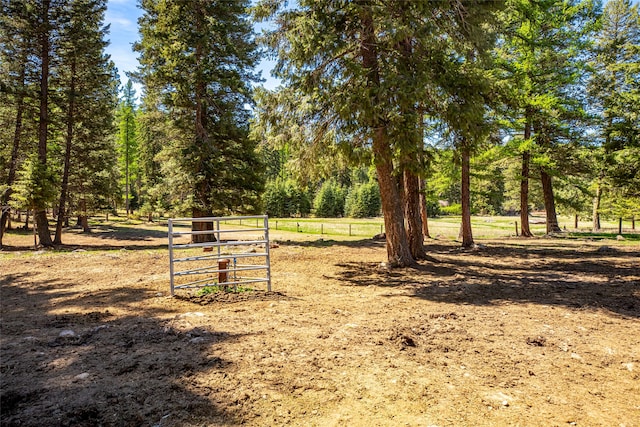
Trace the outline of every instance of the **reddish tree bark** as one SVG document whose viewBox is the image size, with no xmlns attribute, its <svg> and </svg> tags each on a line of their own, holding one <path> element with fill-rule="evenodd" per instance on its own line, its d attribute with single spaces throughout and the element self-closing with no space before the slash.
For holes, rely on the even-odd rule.
<svg viewBox="0 0 640 427">
<path fill-rule="evenodd" d="M 400 267 L 411 265 L 415 263 L 410 251 L 404 225 L 404 218 L 402 200 L 393 172 L 393 156 L 384 119 L 377 112 L 381 103 L 378 98 L 378 90 L 372 90 L 373 95 L 368 101 L 371 105 L 371 112 L 370 127 L 373 131 L 372 140 L 372 145 L 381 196 L 382 208 L 385 224 L 387 255 L 390 266 Z M 366 83 L 370 88 L 375 89 L 380 88 L 380 80 L 378 64 L 377 42 L 371 12 L 365 8 L 361 16 L 362 28 L 362 40 L 360 50 L 363 66 L 367 72 Z"/>
<path fill-rule="evenodd" d="M 462 237 L 462 246 L 466 248 L 471 248 L 474 244 L 472 233 L 471 220 L 470 186 L 470 149 L 465 143 L 461 150 L 462 175 L 461 188 L 462 221 L 461 231 Z"/>
<path fill-rule="evenodd" d="M 555 202 L 552 184 L 552 177 L 542 168 L 540 170 L 546 215 L 546 230 L 547 234 L 552 233 L 560 233 L 561 230 L 558 224 L 556 211 L 555 208 Z"/>
<path fill-rule="evenodd" d="M 40 71 L 39 118 L 38 145 L 38 161 L 42 169 L 46 171 L 47 165 L 47 150 L 48 128 L 49 119 L 48 114 L 48 96 L 50 57 L 50 35 L 49 20 L 50 0 L 42 0 L 42 20 L 43 28 L 39 36 L 40 40 L 41 72 Z M 46 206 L 35 206 L 34 213 L 34 218 L 40 243 L 42 246 L 49 247 L 53 246 L 49 229 L 46 211 Z"/>
<path fill-rule="evenodd" d="M 406 168 L 403 172 L 404 209 L 406 232 L 408 239 L 409 248 L 414 259 L 426 259 L 426 254 L 423 242 L 422 220 L 420 213 L 420 202 L 419 179 L 416 175 Z"/>
<path fill-rule="evenodd" d="M 428 213 L 426 196 L 425 191 L 425 184 L 424 179 L 419 179 L 420 203 L 420 210 L 422 226 L 423 239 L 430 239 L 431 237 L 429 232 L 428 221 Z"/>
<path fill-rule="evenodd" d="M 520 195 L 520 208 L 521 230 L 521 237 L 534 237 L 530 230 L 529 219 L 529 199 L 528 195 L 529 191 L 530 156 L 529 150 L 524 150 L 522 154 L 521 188 Z M 526 121 L 524 131 L 524 136 L 525 140 L 529 140 L 531 137 L 531 119 L 530 117 L 531 113 L 527 110 L 525 119 Z"/>
<path fill-rule="evenodd" d="M 70 167 L 71 152 L 73 140 L 74 117 L 75 107 L 75 84 L 76 62 L 74 58 L 71 64 L 71 78 L 69 90 L 68 108 L 67 115 L 67 132 L 65 140 L 65 151 L 63 175 L 61 185 L 61 190 L 58 208 L 58 214 L 56 224 L 55 236 L 53 243 L 57 245 L 62 245 L 62 240 L 61 236 L 64 222 L 66 215 L 66 206 L 68 191 L 68 186 Z"/>
</svg>

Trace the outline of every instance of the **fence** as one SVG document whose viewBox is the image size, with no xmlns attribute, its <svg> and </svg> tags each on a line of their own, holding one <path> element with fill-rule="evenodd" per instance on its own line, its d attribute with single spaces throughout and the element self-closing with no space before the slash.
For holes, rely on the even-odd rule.
<svg viewBox="0 0 640 427">
<path fill-rule="evenodd" d="M 381 218 L 379 222 L 345 222 L 331 221 L 323 222 L 323 219 L 312 220 L 306 219 L 302 220 L 296 219 L 279 219 L 275 221 L 274 230 L 291 231 L 310 234 L 331 235 L 360 236 L 370 238 L 377 234 L 384 232 L 384 225 Z"/>
<path fill-rule="evenodd" d="M 271 291 L 270 256 L 268 216 L 226 217 L 186 218 L 168 219 L 168 228 L 171 296 L 178 289 L 212 286 L 226 289 L 240 285 L 259 283 L 266 283 L 267 291 Z M 192 236 L 206 235 L 215 237 L 213 241 L 175 244 L 174 239 L 188 236 L 191 242 Z M 256 220 L 256 228 L 252 228 L 248 231 L 246 226 L 239 228 L 229 228 L 229 222 L 241 221 Z M 193 223 L 207 223 L 211 229 L 195 231 L 191 229 Z M 186 266 L 183 270 L 175 271 L 178 264 Z M 201 249 L 205 254 L 197 254 L 197 249 Z M 181 251 L 185 256 L 175 257 Z M 248 234 L 252 234 L 247 240 L 243 240 Z M 188 228 L 189 230 L 177 231 L 181 228 Z M 221 223 L 225 223 L 225 228 L 221 229 Z M 183 278 L 189 278 L 184 284 Z"/>
</svg>

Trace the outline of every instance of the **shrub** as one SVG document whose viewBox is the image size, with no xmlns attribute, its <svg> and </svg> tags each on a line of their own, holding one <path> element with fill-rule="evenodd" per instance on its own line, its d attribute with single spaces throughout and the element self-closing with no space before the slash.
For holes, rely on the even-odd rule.
<svg viewBox="0 0 640 427">
<path fill-rule="evenodd" d="M 266 213 L 272 217 L 290 217 L 296 215 L 304 216 L 309 214 L 311 210 L 311 202 L 307 193 L 298 187 L 294 181 L 277 179 L 267 183 L 263 197 Z"/>
<path fill-rule="evenodd" d="M 344 216 L 345 198 L 343 189 L 337 184 L 335 180 L 331 179 L 324 182 L 314 200 L 315 215 L 318 217 L 339 217 Z"/>
<path fill-rule="evenodd" d="M 429 218 L 433 218 L 437 217 L 442 214 L 441 213 L 441 209 L 438 201 L 436 200 L 428 200 L 426 201 L 427 209 L 427 213 L 429 217 Z"/>
<path fill-rule="evenodd" d="M 462 213 L 462 209 L 461 204 L 454 204 L 445 207 L 441 207 L 440 209 L 443 215 L 461 215 Z"/>
<path fill-rule="evenodd" d="M 345 207 L 345 212 L 347 216 L 357 218 L 372 217 L 380 215 L 381 203 L 380 192 L 376 182 L 373 181 L 368 183 L 352 186 L 346 198 Z"/>
</svg>

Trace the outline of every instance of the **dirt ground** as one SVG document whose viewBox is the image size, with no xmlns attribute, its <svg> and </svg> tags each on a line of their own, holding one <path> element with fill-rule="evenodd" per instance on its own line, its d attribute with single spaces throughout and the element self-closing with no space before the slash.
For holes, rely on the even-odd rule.
<svg viewBox="0 0 640 427">
<path fill-rule="evenodd" d="M 195 297 L 184 291 L 170 298 L 165 234 L 160 231 L 106 230 L 87 236 L 72 232 L 64 237 L 68 245 L 61 251 L 30 251 L 28 235 L 7 235 L 8 250 L 0 252 L 1 316 L 1 425 L 6 426 L 197 426 L 249 425 L 262 426 L 640 426 L 640 243 L 554 239 L 482 241 L 478 250 L 460 251 L 454 241 L 434 240 L 428 242 L 429 259 L 412 268 L 389 271 L 379 264 L 386 257 L 383 243 L 367 240 L 335 241 L 297 234 L 271 233 L 280 246 L 271 250 L 273 290 Z"/>
</svg>

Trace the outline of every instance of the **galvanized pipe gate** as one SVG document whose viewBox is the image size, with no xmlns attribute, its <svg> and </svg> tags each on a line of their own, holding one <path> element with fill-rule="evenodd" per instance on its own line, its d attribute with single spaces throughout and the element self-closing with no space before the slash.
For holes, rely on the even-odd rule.
<svg viewBox="0 0 640 427">
<path fill-rule="evenodd" d="M 173 296 L 176 289 L 193 288 L 209 286 L 218 286 L 226 289 L 240 285 L 256 283 L 266 283 L 267 291 L 271 291 L 271 285 L 268 216 L 259 216 L 187 218 L 168 219 L 168 236 L 169 246 L 171 295 Z M 214 241 L 175 244 L 173 239 L 184 236 L 202 235 L 214 236 Z M 236 222 L 241 223 L 248 220 L 256 220 L 256 227 L 221 228 L 221 223 Z M 176 252 L 202 248 L 204 254 L 188 254 L 188 256 L 176 257 Z M 191 227 L 192 223 L 210 223 L 212 229 L 192 231 Z M 253 236 L 247 240 L 240 240 L 237 233 L 260 234 L 257 238 Z M 187 269 L 175 271 L 178 263 L 186 263 Z M 183 283 L 176 283 L 184 276 L 196 279 Z M 184 228 L 187 223 L 189 231 L 177 231 L 178 228 Z"/>
</svg>

